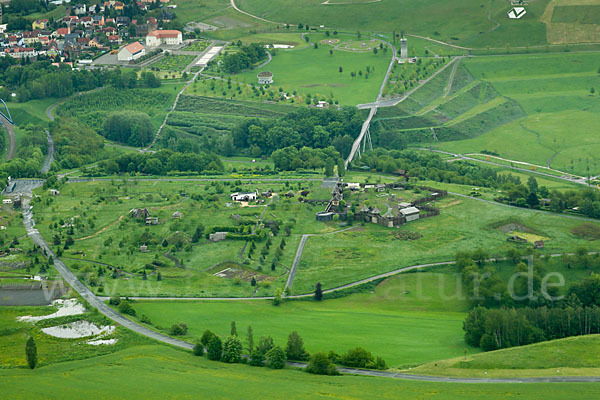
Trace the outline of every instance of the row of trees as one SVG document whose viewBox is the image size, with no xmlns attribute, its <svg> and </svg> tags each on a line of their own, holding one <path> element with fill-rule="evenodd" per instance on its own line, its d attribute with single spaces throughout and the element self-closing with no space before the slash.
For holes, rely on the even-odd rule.
<svg viewBox="0 0 600 400">
<path fill-rule="evenodd" d="M 363 117 L 360 111 L 355 108 L 343 108 L 339 110 L 322 110 L 303 108 L 288 114 L 284 117 L 276 120 L 254 119 L 246 120 L 232 130 L 234 147 L 239 150 L 250 149 L 254 155 L 256 148 L 260 154 L 268 155 L 278 149 L 291 146 L 298 148 L 305 146 L 316 148 L 325 148 L 333 145 L 344 158 L 349 153 L 355 137 L 359 134 L 363 121 Z"/>
<path fill-rule="evenodd" d="M 472 346 L 481 347 L 482 350 L 487 351 L 523 345 L 574 336 L 600 333 L 600 308 L 596 307 L 568 306 L 563 308 L 549 308 L 545 307 L 516 309 L 512 308 L 492 309 L 477 307 L 470 312 L 463 324 L 463 328 L 465 332 L 465 341 Z"/>
<path fill-rule="evenodd" d="M 171 172 L 194 172 L 198 173 L 209 172 L 214 172 L 219 173 L 225 170 L 221 160 L 217 155 L 209 153 L 180 153 L 164 149 L 153 153 L 130 153 L 122 155 L 113 160 L 107 160 L 100 163 L 99 166 L 106 174 L 129 173 L 142 173 L 154 175 L 162 175 Z"/>
<path fill-rule="evenodd" d="M 361 348 L 352 349 L 341 355 L 331 351 L 327 354 L 322 352 L 316 353 L 311 357 L 304 347 L 303 339 L 296 331 L 290 332 L 285 348 L 275 345 L 271 336 L 261 337 L 255 345 L 253 330 L 250 325 L 247 330 L 246 350 L 250 356 L 246 359 L 243 355 L 244 347 L 238 335 L 235 321 L 232 321 L 230 335 L 224 340 L 210 330 L 206 330 L 199 341 L 194 347 L 193 352 L 195 356 L 201 356 L 205 353 L 210 360 L 232 363 L 246 362 L 253 366 L 265 366 L 275 369 L 280 369 L 284 367 L 287 360 L 296 361 L 308 361 L 307 372 L 318 374 L 333 375 L 338 375 L 336 363 L 350 367 L 377 369 L 386 369 L 387 365 L 381 357 L 374 358 L 371 353 Z"/>
</svg>

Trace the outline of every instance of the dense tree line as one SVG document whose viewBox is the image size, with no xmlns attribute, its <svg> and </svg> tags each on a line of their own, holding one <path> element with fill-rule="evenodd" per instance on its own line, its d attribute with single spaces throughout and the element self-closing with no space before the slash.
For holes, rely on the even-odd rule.
<svg viewBox="0 0 600 400">
<path fill-rule="evenodd" d="M 323 110 L 303 108 L 289 114 L 277 120 L 248 119 L 232 130 L 234 147 L 240 150 L 246 149 L 253 155 L 269 155 L 275 150 L 291 146 L 298 148 L 305 146 L 315 148 L 325 148 L 333 145 L 343 157 L 348 156 L 354 140 L 360 132 L 363 121 L 363 117 L 360 111 L 355 108 L 343 108 L 339 110 Z"/>
<path fill-rule="evenodd" d="M 550 340 L 582 335 L 600 333 L 600 309 L 596 306 L 589 307 L 577 306 L 568 306 L 564 307 L 550 308 L 545 307 L 512 309 L 507 308 L 497 309 L 487 309 L 483 307 L 477 307 L 471 311 L 462 326 L 465 331 L 465 341 L 472 346 L 480 347 L 485 351 L 524 345 Z"/>
<path fill-rule="evenodd" d="M 315 149 L 307 147 L 302 147 L 299 151 L 295 146 L 291 146 L 277 150 L 272 153 L 272 158 L 276 169 L 283 170 L 319 169 L 325 168 L 325 176 L 333 176 L 334 165 L 338 164 L 343 166 L 343 160 L 340 164 L 341 159 L 338 151 L 332 146 L 322 149 Z"/>
<path fill-rule="evenodd" d="M 132 153 L 122 155 L 113 160 L 108 160 L 101 163 L 100 167 L 106 174 L 129 173 L 141 173 L 155 175 L 160 175 L 167 174 L 171 172 L 193 172 L 197 173 L 208 172 L 222 172 L 224 167 L 220 159 L 217 155 L 209 153 L 180 153 L 165 149 L 153 153 Z"/>
<path fill-rule="evenodd" d="M 267 53 L 263 45 L 253 43 L 247 46 L 240 45 L 238 52 L 226 54 L 223 60 L 222 68 L 229 73 L 236 73 L 249 68 L 254 64 L 267 58 Z"/>
<path fill-rule="evenodd" d="M 109 139 L 115 141 L 138 147 L 144 146 L 150 143 L 154 134 L 154 130 L 149 117 L 145 112 L 127 110 L 114 112 L 108 115 L 103 125 L 103 135 Z"/>
<path fill-rule="evenodd" d="M 19 61 L 11 57 L 1 57 L 0 62 L 0 97 L 6 101 L 11 99 L 10 93 L 15 92 L 17 101 L 24 102 L 33 99 L 40 99 L 50 97 L 66 97 L 78 92 L 88 91 L 101 86 L 110 85 L 119 88 L 148 87 L 152 88 L 160 86 L 160 81 L 152 72 L 144 72 L 139 79 L 137 73 L 133 71 L 110 70 L 102 69 L 92 71 L 72 69 L 67 65 L 62 64 L 58 67 L 52 65 L 52 61 L 48 59 L 40 59 L 34 62 Z"/>
<path fill-rule="evenodd" d="M 3 163 L 0 169 L 0 175 L 5 177 L 10 176 L 13 178 L 27 178 L 36 177 L 40 174 L 40 169 L 44 161 L 47 150 L 47 140 L 45 132 L 40 126 L 28 125 L 21 128 L 23 132 L 21 141 L 17 147 L 16 153 L 14 158 Z M 0 144 L 4 143 L 5 134 L 1 134 Z"/>
</svg>

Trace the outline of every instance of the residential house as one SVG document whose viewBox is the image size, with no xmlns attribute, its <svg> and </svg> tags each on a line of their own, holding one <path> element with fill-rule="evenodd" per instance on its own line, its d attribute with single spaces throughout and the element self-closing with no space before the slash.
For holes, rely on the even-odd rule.
<svg viewBox="0 0 600 400">
<path fill-rule="evenodd" d="M 2 56 L 10 56 L 10 57 L 19 59 L 37 57 L 38 53 L 35 49 L 31 48 L 21 47 L 15 47 L 13 48 L 5 49 L 3 54 L 2 52 Z"/>
<path fill-rule="evenodd" d="M 86 4 L 76 4 L 71 7 L 71 12 L 77 16 L 84 15 L 87 13 L 87 8 Z"/>
<path fill-rule="evenodd" d="M 134 218 L 145 218 L 149 217 L 150 214 L 148 209 L 146 208 L 135 208 L 130 210 L 129 215 Z"/>
<path fill-rule="evenodd" d="M 121 43 L 121 39 L 119 35 L 110 35 L 107 37 L 109 42 L 112 43 L 120 44 Z"/>
<path fill-rule="evenodd" d="M 127 26 L 130 24 L 130 20 L 129 17 L 125 16 L 118 16 L 116 20 L 116 24 L 118 27 Z"/>
<path fill-rule="evenodd" d="M 70 27 L 66 27 L 68 28 L 59 28 L 54 32 L 53 32 L 52 36 L 56 38 L 63 38 L 67 35 L 71 33 Z"/>
<path fill-rule="evenodd" d="M 96 26 L 104 26 L 105 24 L 105 20 L 103 15 L 95 15 L 92 17 L 93 25 Z"/>
<path fill-rule="evenodd" d="M 87 28 L 93 26 L 93 17 L 91 16 L 85 16 L 80 18 L 80 24 Z"/>
<path fill-rule="evenodd" d="M 39 19 L 41 20 L 37 20 L 32 23 L 32 28 L 33 30 L 40 29 L 45 29 L 48 27 L 49 23 L 48 19 Z"/>
</svg>

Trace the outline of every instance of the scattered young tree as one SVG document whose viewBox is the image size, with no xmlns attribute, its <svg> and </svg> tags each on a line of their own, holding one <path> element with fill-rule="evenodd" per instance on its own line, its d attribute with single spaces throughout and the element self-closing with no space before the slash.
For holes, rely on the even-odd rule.
<svg viewBox="0 0 600 400">
<path fill-rule="evenodd" d="M 237 337 L 237 329 L 235 321 L 232 321 L 231 324 L 230 335 L 236 337 Z"/>
<path fill-rule="evenodd" d="M 250 354 L 253 352 L 254 348 L 254 344 L 253 329 L 251 325 L 249 325 L 247 329 L 247 335 L 248 349 Z"/>
<path fill-rule="evenodd" d="M 295 331 L 289 334 L 287 344 L 285 349 L 286 355 L 288 360 L 304 361 L 309 359 L 309 354 L 304 348 L 302 339 L 299 334 Z"/>
<path fill-rule="evenodd" d="M 209 330 L 205 330 L 203 333 L 203 335 L 201 337 L 200 342 L 204 347 L 208 347 L 209 344 L 212 338 L 216 336 L 213 332 Z"/>
<path fill-rule="evenodd" d="M 31 336 L 27 339 L 26 346 L 26 356 L 28 365 L 30 369 L 34 369 L 36 367 L 37 363 L 37 349 L 34 338 Z"/>
<path fill-rule="evenodd" d="M 314 299 L 318 301 L 321 301 L 323 297 L 322 287 L 320 282 L 317 282 L 316 287 L 315 285 Z"/>
</svg>

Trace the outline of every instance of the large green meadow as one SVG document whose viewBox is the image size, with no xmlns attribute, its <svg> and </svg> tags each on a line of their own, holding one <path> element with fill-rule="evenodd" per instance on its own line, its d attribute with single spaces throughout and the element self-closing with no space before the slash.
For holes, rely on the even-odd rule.
<svg viewBox="0 0 600 400">
<path fill-rule="evenodd" d="M 562 383 L 509 385 L 505 384 L 464 384 L 404 381 L 385 378 L 349 376 L 335 377 L 322 377 L 288 369 L 280 370 L 270 370 L 242 365 L 227 365 L 192 356 L 188 353 L 162 346 L 139 346 L 113 354 L 92 359 L 62 363 L 32 371 L 23 369 L 0 369 L 4 396 L 17 399 L 39 396 L 78 399 L 82 397 L 111 398 L 132 398 L 140 395 L 142 383 L 145 398 L 197 398 L 199 394 L 205 398 L 281 398 L 282 394 L 292 398 L 325 398 L 338 397 L 395 399 L 401 396 L 426 399 L 455 399 L 459 397 L 495 399 L 503 399 L 509 396 L 515 399 L 588 399 L 598 397 L 600 393 L 597 384 L 574 384 Z"/>
<path fill-rule="evenodd" d="M 445 295 L 452 297 L 456 295 L 456 277 L 450 273 L 406 274 L 387 280 L 370 291 L 321 302 L 288 300 L 278 307 L 273 306 L 270 301 L 153 301 L 138 301 L 133 305 L 138 315 L 146 314 L 153 326 L 168 334 L 170 326 L 182 322 L 187 324 L 189 328 L 187 339 L 193 342 L 199 339 L 203 332 L 208 329 L 225 336 L 230 332 L 230 322 L 235 320 L 240 337 L 245 341 L 247 326 L 252 326 L 256 341 L 260 336 L 272 336 L 275 342 L 284 345 L 290 332 L 297 331 L 303 337 L 306 348 L 309 352 L 326 351 L 332 350 L 340 354 L 359 345 L 384 358 L 390 367 L 405 368 L 444 358 L 456 357 L 464 353 L 466 347 L 470 353 L 479 351 L 466 345 L 463 339 L 462 324 L 468 304 L 464 299 L 455 298 L 447 299 Z M 443 281 L 451 287 L 443 289 Z"/>
</svg>

